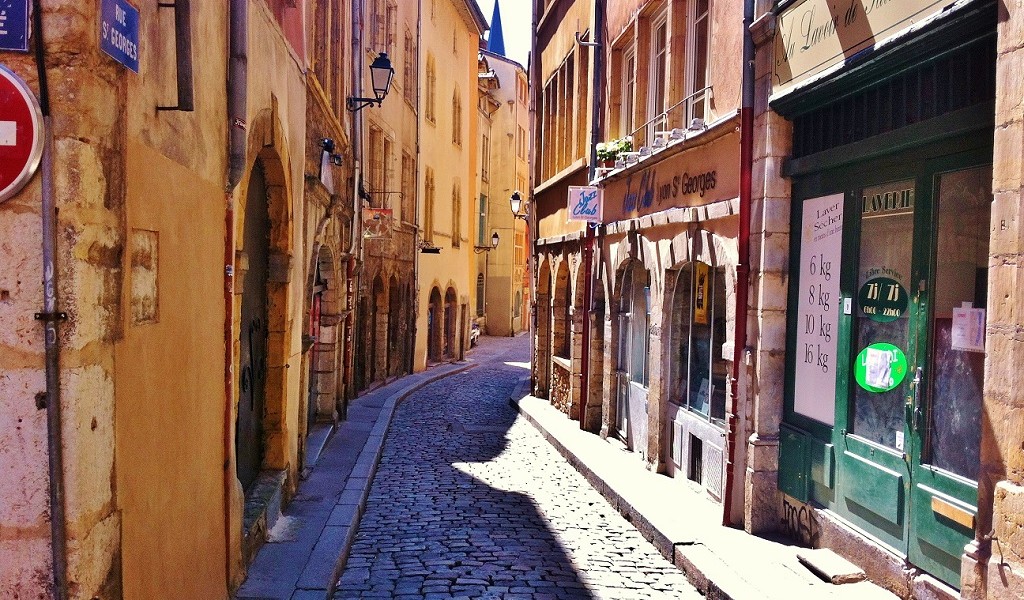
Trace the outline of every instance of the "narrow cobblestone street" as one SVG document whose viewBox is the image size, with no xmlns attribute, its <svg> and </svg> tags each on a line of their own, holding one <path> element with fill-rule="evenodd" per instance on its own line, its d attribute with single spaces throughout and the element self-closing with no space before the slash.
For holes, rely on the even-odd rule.
<svg viewBox="0 0 1024 600">
<path fill-rule="evenodd" d="M 528 367 L 528 337 L 485 338 L 476 358 L 491 355 L 479 366 L 427 386 L 410 396 L 396 413 L 357 536 L 334 598 L 521 598 L 525 599 L 590 598 L 700 598 L 679 570 L 666 560 L 585 481 L 507 402 Z"/>
</svg>

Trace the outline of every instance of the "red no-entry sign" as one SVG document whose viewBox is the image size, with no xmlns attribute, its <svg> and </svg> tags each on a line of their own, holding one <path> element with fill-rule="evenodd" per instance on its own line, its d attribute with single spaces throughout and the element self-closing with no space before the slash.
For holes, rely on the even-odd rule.
<svg viewBox="0 0 1024 600">
<path fill-rule="evenodd" d="M 42 114 L 38 101 L 26 83 L 4 66 L 0 64 L 0 202 L 5 201 L 21 190 L 35 172 L 39 164 L 43 147 L 43 131 Z"/>
</svg>

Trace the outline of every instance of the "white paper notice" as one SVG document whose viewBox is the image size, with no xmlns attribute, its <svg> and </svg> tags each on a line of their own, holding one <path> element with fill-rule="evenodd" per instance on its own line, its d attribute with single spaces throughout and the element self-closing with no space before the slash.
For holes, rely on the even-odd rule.
<svg viewBox="0 0 1024 600">
<path fill-rule="evenodd" d="M 953 349 L 976 352 L 985 352 L 985 327 L 986 313 L 985 309 L 962 307 L 953 309 L 952 336 L 951 345 Z"/>
<path fill-rule="evenodd" d="M 796 349 L 794 380 L 794 411 L 828 425 L 834 425 L 838 315 L 841 306 L 839 280 L 842 251 L 842 235 L 844 194 L 808 199 L 803 203 L 798 294 Z"/>
<path fill-rule="evenodd" d="M 877 388 L 891 388 L 893 383 L 891 373 L 892 355 L 891 351 L 878 349 L 867 347 L 865 358 L 866 367 L 865 382 L 870 386 Z"/>
</svg>

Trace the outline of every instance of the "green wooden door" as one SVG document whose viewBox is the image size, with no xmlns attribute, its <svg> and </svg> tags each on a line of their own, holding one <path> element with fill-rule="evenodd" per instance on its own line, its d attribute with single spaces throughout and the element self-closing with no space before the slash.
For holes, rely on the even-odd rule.
<svg viewBox="0 0 1024 600">
<path fill-rule="evenodd" d="M 833 442 L 837 449 L 836 509 L 864 530 L 906 555 L 909 562 L 958 587 L 961 553 L 974 534 L 979 456 L 992 169 L 983 153 L 967 153 L 879 169 L 847 193 L 851 239 L 844 246 L 844 309 L 840 318 L 846 363 L 840 374 Z"/>
</svg>

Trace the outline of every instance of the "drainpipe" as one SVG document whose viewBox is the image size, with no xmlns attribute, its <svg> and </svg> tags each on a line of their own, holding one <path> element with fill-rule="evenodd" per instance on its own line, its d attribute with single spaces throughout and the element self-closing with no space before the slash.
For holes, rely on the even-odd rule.
<svg viewBox="0 0 1024 600">
<path fill-rule="evenodd" d="M 349 309 L 349 316 L 346 334 L 345 363 L 351 382 L 350 392 L 353 398 L 359 392 L 355 390 L 354 355 L 354 336 L 355 320 L 361 315 L 357 314 L 356 299 L 358 292 L 358 278 L 363 257 L 363 247 L 361 243 L 362 171 L 361 163 L 362 121 L 359 111 L 351 113 L 353 131 L 351 149 L 353 160 L 353 223 L 351 229 L 349 257 L 347 268 L 347 305 Z M 362 0 L 357 0 L 352 3 L 352 57 L 357 58 L 361 56 L 363 35 L 362 8 Z M 352 84 L 353 96 L 362 97 L 362 80 L 361 61 L 357 61 L 353 64 L 352 75 Z"/>
<path fill-rule="evenodd" d="M 417 325 L 420 305 L 419 286 L 420 263 L 419 230 L 417 225 L 413 232 L 413 269 L 412 296 L 409 300 L 413 305 L 412 317 L 409 323 L 410 330 L 406 344 L 408 354 L 407 358 L 408 374 L 413 374 L 415 370 L 416 342 L 418 331 Z M 420 206 L 420 198 L 418 192 L 418 186 L 421 163 L 420 157 L 421 121 L 418 112 L 421 106 L 422 85 L 416 85 L 416 104 L 417 110 L 415 148 L 416 159 L 415 163 L 414 182 L 417 187 L 413 192 L 414 197 L 412 221 L 416 224 Z M 417 40 L 422 40 L 422 3 L 417 3 Z M 421 73 L 419 59 L 423 55 L 421 46 L 417 43 L 417 73 Z"/>
<path fill-rule="evenodd" d="M 224 375 L 225 397 L 223 427 L 224 453 L 224 499 L 225 573 L 227 583 L 231 587 L 232 565 L 232 546 L 231 493 L 235 483 L 235 473 L 229 468 L 233 454 L 233 412 L 235 391 L 234 354 L 234 283 L 235 241 L 234 191 L 242 177 L 246 164 L 247 74 L 248 18 L 247 2 L 243 0 L 233 0 L 229 6 L 229 58 L 227 88 L 228 114 L 228 152 L 229 164 L 225 203 L 224 285 L 223 295 L 224 307 Z"/>
<path fill-rule="evenodd" d="M 583 244 L 584 294 L 581 369 L 581 411 L 579 425 L 582 430 L 586 428 L 586 412 L 590 396 L 590 375 L 593 299 L 593 268 L 595 228 L 589 221 L 585 226 Z M 595 9 L 593 39 L 588 46 L 593 48 L 594 60 L 592 93 L 591 138 L 588 181 L 594 181 L 597 163 L 596 148 L 599 137 L 599 133 L 603 75 L 603 50 L 601 43 L 604 24 L 604 0 L 595 0 Z"/>
<path fill-rule="evenodd" d="M 738 414 L 741 408 L 738 395 L 746 350 L 748 304 L 750 223 L 752 196 L 753 131 L 754 107 L 754 46 L 750 30 L 753 20 L 754 0 L 745 0 L 743 24 L 742 81 L 740 181 L 739 232 L 736 295 L 736 310 L 733 367 L 727 443 L 728 451 L 726 470 L 727 474 L 723 499 L 723 525 L 730 526 L 736 523 L 732 516 L 733 494 L 738 481 L 742 481 L 745 465 L 736 463 L 737 444 L 746 442 L 736 434 L 743 421 Z"/>
<path fill-rule="evenodd" d="M 58 324 L 66 315 L 58 311 L 56 252 L 57 237 L 56 232 L 57 211 L 53 189 L 53 144 L 45 60 L 42 12 L 39 0 L 34 0 L 32 15 L 36 36 L 35 51 L 38 74 L 44 139 L 41 166 L 42 189 L 41 194 L 43 285 L 43 310 L 34 317 L 43 321 L 45 357 L 45 404 L 47 413 L 49 496 L 53 586 L 56 600 L 63 600 L 68 597 L 67 569 L 67 543 L 66 539 L 62 425 L 61 415 Z"/>
</svg>

